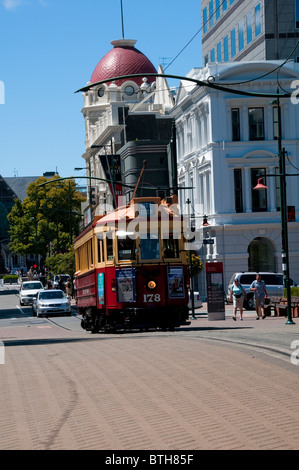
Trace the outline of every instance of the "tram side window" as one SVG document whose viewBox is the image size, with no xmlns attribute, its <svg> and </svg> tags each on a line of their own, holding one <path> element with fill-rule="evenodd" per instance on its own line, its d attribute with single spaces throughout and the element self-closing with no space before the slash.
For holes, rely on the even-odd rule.
<svg viewBox="0 0 299 470">
<path fill-rule="evenodd" d="M 89 240 L 86 244 L 86 267 L 88 270 L 90 266 L 93 265 L 93 251 L 92 240 Z"/>
<path fill-rule="evenodd" d="M 144 260 L 156 259 L 160 259 L 159 240 L 158 236 L 147 234 L 147 238 L 145 239 L 140 238 L 140 245 L 141 259 Z"/>
<path fill-rule="evenodd" d="M 89 242 L 90 255 L 89 260 L 89 265 L 91 266 L 92 264 L 92 267 L 94 262 L 93 259 L 93 241 L 92 238 Z"/>
<path fill-rule="evenodd" d="M 75 261 L 76 271 L 79 271 L 80 269 L 80 261 L 79 250 L 78 248 L 75 252 Z"/>
<path fill-rule="evenodd" d="M 103 252 L 103 237 L 102 233 L 99 237 L 99 235 L 97 236 L 98 240 L 97 244 L 98 246 L 98 263 L 102 263 L 104 261 Z"/>
<path fill-rule="evenodd" d="M 79 249 L 79 262 L 80 270 L 83 271 L 87 270 L 88 268 L 86 252 L 86 245 L 81 245 Z"/>
<path fill-rule="evenodd" d="M 136 240 L 128 236 L 125 236 L 127 237 L 117 239 L 118 245 L 118 260 L 135 260 L 136 258 L 136 254 L 135 250 L 136 244 Z"/>
<path fill-rule="evenodd" d="M 111 237 L 106 237 L 107 255 L 107 261 L 113 261 L 113 238 Z"/>
<path fill-rule="evenodd" d="M 163 241 L 164 257 L 167 258 L 179 258 L 179 240 L 172 237 L 174 236 L 170 234 L 168 239 L 164 239 Z"/>
</svg>

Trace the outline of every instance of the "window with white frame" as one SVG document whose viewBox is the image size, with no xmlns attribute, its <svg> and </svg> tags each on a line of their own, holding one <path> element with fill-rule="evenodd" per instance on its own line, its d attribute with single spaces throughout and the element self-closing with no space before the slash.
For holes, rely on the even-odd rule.
<svg viewBox="0 0 299 470">
<path fill-rule="evenodd" d="M 264 109 L 261 107 L 258 107 L 254 108 L 249 108 L 248 110 L 249 124 L 249 140 L 253 141 L 260 140 L 264 140 L 265 136 L 264 135 Z"/>
</svg>

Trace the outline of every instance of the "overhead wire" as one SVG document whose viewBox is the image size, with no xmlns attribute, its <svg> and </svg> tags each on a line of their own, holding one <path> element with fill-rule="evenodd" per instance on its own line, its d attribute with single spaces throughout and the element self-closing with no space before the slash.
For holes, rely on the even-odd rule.
<svg viewBox="0 0 299 470">
<path fill-rule="evenodd" d="M 199 29 L 186 44 L 174 58 L 165 68 L 164 70 L 167 70 L 173 63 L 182 53 L 197 36 L 202 30 L 204 26 L 204 23 Z M 218 7 L 215 10 L 215 14 L 220 9 L 223 4 L 225 0 L 222 0 Z M 214 12 L 209 16 L 207 18 L 207 24 L 211 19 L 213 16 L 214 18 Z"/>
<path fill-rule="evenodd" d="M 282 67 L 290 60 L 290 58 L 298 47 L 299 42 L 298 40 L 293 49 L 286 60 L 273 69 L 262 75 L 258 77 L 238 82 L 226 84 L 228 86 L 233 86 L 240 85 L 253 82 L 261 79 L 277 71 L 279 72 Z M 199 29 L 186 44 L 174 58 L 164 69 L 166 71 L 173 63 L 184 51 L 203 29 L 204 25 L 202 25 Z M 222 0 L 218 7 L 216 8 L 215 13 L 223 6 L 224 0 Z M 207 24 L 214 15 L 214 11 L 210 16 L 207 17 Z M 287 93 L 280 85 L 277 78 L 278 85 L 281 89 Z"/>
<path fill-rule="evenodd" d="M 288 57 L 283 62 L 273 69 L 262 75 L 254 78 L 252 79 L 245 80 L 243 81 L 226 84 L 226 86 L 231 86 L 240 85 L 256 81 L 261 79 L 277 71 L 277 77 L 279 73 L 281 68 L 289 61 L 291 61 L 290 57 L 292 56 L 298 46 L 299 42 L 298 40 L 296 44 L 294 47 Z M 285 90 L 282 91 L 285 91 L 286 93 L 290 93 Z M 282 86 L 281 89 L 283 89 Z"/>
</svg>

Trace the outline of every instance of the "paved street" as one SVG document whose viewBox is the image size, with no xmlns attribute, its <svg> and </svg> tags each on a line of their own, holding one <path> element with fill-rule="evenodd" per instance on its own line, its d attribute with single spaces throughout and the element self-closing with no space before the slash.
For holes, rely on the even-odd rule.
<svg viewBox="0 0 299 470">
<path fill-rule="evenodd" d="M 243 322 L 233 322 L 229 305 L 225 321 L 208 322 L 205 304 L 190 326 L 174 332 L 162 332 L 106 334 L 92 335 L 79 328 L 80 319 L 76 316 L 61 318 L 37 319 L 32 317 L 27 306 L 22 313 L 17 308 L 17 295 L 5 295 L 0 298 L 0 340 L 4 343 L 5 364 L 0 365 L 1 394 L 0 399 L 0 449 L 33 449 L 176 450 L 227 449 L 298 449 L 299 411 L 297 404 L 299 365 L 291 364 L 291 343 L 299 339 L 299 321 L 294 325 L 285 325 L 285 318 L 270 318 L 257 322 L 252 312 L 246 314 Z"/>
</svg>

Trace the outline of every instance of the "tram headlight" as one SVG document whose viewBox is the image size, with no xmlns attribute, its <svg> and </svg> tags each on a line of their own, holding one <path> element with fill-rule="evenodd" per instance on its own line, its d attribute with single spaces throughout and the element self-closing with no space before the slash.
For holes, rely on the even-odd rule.
<svg viewBox="0 0 299 470">
<path fill-rule="evenodd" d="M 157 285 L 155 281 L 152 280 L 147 283 L 147 287 L 152 290 L 156 288 Z"/>
<path fill-rule="evenodd" d="M 116 281 L 117 280 L 113 279 L 111 281 L 111 290 L 112 292 L 116 292 Z"/>
</svg>

